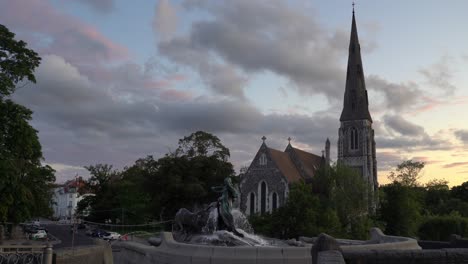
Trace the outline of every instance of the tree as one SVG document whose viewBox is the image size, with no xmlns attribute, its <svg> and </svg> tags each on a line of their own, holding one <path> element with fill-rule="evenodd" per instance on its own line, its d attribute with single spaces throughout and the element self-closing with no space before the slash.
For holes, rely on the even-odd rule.
<svg viewBox="0 0 468 264">
<path fill-rule="evenodd" d="M 234 177 L 233 165 L 227 161 L 229 157 L 229 151 L 216 136 L 202 131 L 198 131 L 179 140 L 179 146 L 174 153 L 170 153 L 156 161 L 152 157 L 139 161 L 139 165 L 149 170 L 147 180 L 146 187 L 151 196 L 152 211 L 161 219 L 172 219 L 179 208 L 184 207 L 194 209 L 211 202 L 216 201 L 218 194 L 211 190 L 211 186 L 222 185 L 224 177 Z"/>
<path fill-rule="evenodd" d="M 284 239 L 295 238 L 302 236 L 315 236 L 319 233 L 320 227 L 323 223 L 319 222 L 320 208 L 320 203 L 317 195 L 313 194 L 311 186 L 302 182 L 297 182 L 299 183 L 292 184 L 287 202 L 271 214 L 255 215 L 251 216 L 250 220 L 255 231 L 265 235 Z"/>
<path fill-rule="evenodd" d="M 32 115 L 32 111 L 5 98 L 13 93 L 17 84 L 25 79 L 35 83 L 34 70 L 40 63 L 40 59 L 34 51 L 27 48 L 25 42 L 14 40 L 15 35 L 4 26 L 0 24 L 0 194 L 0 221 L 10 221 L 16 223 L 26 220 L 34 216 L 47 216 L 51 214 L 50 202 L 52 195 L 50 186 L 55 180 L 54 171 L 50 166 L 41 166 L 42 152 L 37 132 L 29 123 Z"/>
<path fill-rule="evenodd" d="M 189 136 L 179 140 L 179 146 L 175 153 L 177 155 L 175 156 L 184 155 L 188 157 L 203 156 L 213 156 L 221 160 L 225 161 L 229 158 L 230 154 L 229 149 L 224 146 L 219 139 L 219 138 L 209 133 L 202 131 L 197 131 Z"/>
<path fill-rule="evenodd" d="M 85 167 L 90 171 L 91 177 L 87 183 L 87 187 L 97 195 L 81 201 L 78 207 L 81 213 L 91 206 L 91 213 L 88 219 L 100 222 L 106 219 L 120 219 L 123 213 L 126 223 L 142 223 L 155 219 L 163 221 L 172 219 L 179 208 L 197 209 L 206 204 L 217 200 L 218 194 L 211 190 L 211 186 L 222 185 L 225 177 L 234 177 L 234 172 L 232 164 L 228 162 L 229 151 L 215 135 L 199 131 L 179 140 L 179 146 L 174 153 L 169 153 L 157 160 L 150 156 L 137 160 L 134 165 L 119 172 L 112 170 L 112 166 L 99 164 L 94 166 Z"/>
<path fill-rule="evenodd" d="M 89 213 L 88 219 L 93 221 L 102 222 L 108 219 L 114 219 L 121 213 L 121 206 L 117 197 L 118 193 L 115 187 L 115 185 L 120 178 L 120 172 L 112 169 L 112 165 L 104 164 L 97 164 L 84 167 L 89 171 L 91 177 L 86 182 L 84 188 L 96 195 L 88 197 L 79 202 L 77 209 L 77 214 L 82 216 L 87 209 L 91 209 Z"/>
<path fill-rule="evenodd" d="M 385 234 L 403 236 L 413 236 L 417 235 L 417 231 L 421 217 L 422 204 L 420 195 L 416 187 L 408 186 L 396 181 L 391 184 L 386 185 L 381 187 L 380 207 L 379 214 L 380 218 L 385 224 Z"/>
<path fill-rule="evenodd" d="M 9 31 L 5 26 L 0 24 L 0 99 L 13 93 L 17 84 L 26 78 L 28 80 L 34 83 L 36 82 L 34 74 L 34 69 L 39 66 L 41 59 L 36 52 L 26 47 L 27 44 L 23 41 L 14 40 L 15 34 Z"/>
<path fill-rule="evenodd" d="M 395 181 L 400 183 L 404 186 L 418 186 L 418 179 L 423 175 L 420 175 L 421 170 L 424 168 L 425 164 L 424 162 L 413 161 L 411 160 L 407 160 L 396 166 L 396 170 L 391 172 L 388 177 L 390 180 Z"/>
</svg>

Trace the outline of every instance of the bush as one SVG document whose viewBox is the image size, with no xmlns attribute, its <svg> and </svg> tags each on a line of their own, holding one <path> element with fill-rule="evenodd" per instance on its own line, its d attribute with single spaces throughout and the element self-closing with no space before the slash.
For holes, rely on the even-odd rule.
<svg viewBox="0 0 468 264">
<path fill-rule="evenodd" d="M 448 241 L 451 234 L 457 234 L 463 237 L 468 236 L 468 218 L 466 218 L 456 214 L 441 216 L 434 216 L 426 218 L 422 223 L 419 228 L 418 233 L 420 239 L 423 240 Z"/>
</svg>

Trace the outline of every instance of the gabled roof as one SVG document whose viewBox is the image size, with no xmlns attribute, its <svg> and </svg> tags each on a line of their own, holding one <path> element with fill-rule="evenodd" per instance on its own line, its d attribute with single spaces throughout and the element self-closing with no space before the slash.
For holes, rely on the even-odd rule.
<svg viewBox="0 0 468 264">
<path fill-rule="evenodd" d="M 292 148 L 301 162 L 304 170 L 306 174 L 312 177 L 315 173 L 316 170 L 321 166 L 322 162 L 322 157 L 293 147 L 294 148 Z"/>
<path fill-rule="evenodd" d="M 272 159 L 273 159 L 281 173 L 286 177 L 289 183 L 297 182 L 301 180 L 302 178 L 299 172 L 289 156 L 288 153 L 283 152 L 270 148 L 268 148 L 269 151 Z"/>
</svg>

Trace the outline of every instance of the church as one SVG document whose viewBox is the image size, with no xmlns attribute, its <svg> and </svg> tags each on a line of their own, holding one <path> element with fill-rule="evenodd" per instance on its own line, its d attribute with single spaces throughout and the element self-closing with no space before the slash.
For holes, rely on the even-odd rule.
<svg viewBox="0 0 468 264">
<path fill-rule="evenodd" d="M 262 137 L 263 142 L 246 172 L 241 178 L 239 186 L 241 195 L 240 200 L 240 209 L 248 215 L 271 212 L 285 203 L 288 196 L 290 184 L 301 181 L 308 183 L 313 178 L 315 173 L 320 167 L 330 165 L 330 141 L 326 138 L 324 151 L 321 156 L 301 150 L 292 146 L 290 137 L 287 146 L 284 151 L 269 148 L 266 143 L 266 137 Z M 353 8 L 352 22 L 348 56 L 348 61 L 343 106 L 340 121 L 338 145 L 338 162 L 355 169 L 363 176 L 371 187 L 372 192 L 376 192 L 378 187 L 377 174 L 376 146 L 374 138 L 374 131 L 372 127 L 372 119 L 368 107 L 369 103 L 365 82 L 355 16 Z"/>
</svg>

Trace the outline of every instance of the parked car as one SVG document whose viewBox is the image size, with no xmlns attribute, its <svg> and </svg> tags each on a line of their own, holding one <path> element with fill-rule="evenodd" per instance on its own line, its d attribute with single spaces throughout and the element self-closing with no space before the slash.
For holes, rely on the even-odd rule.
<svg viewBox="0 0 468 264">
<path fill-rule="evenodd" d="M 86 224 L 83 223 L 79 223 L 81 224 L 78 224 L 77 228 L 80 229 L 85 229 L 86 228 Z"/>
<path fill-rule="evenodd" d="M 30 237 L 32 239 L 43 239 L 47 237 L 47 233 L 43 230 L 37 230 L 36 232 L 31 234 Z"/>
<path fill-rule="evenodd" d="M 93 229 L 87 229 L 85 232 L 86 235 L 88 236 L 92 236 L 92 235 L 95 230 Z"/>
<path fill-rule="evenodd" d="M 106 236 L 105 234 L 102 238 L 105 240 L 115 240 L 120 239 L 121 235 L 119 233 L 115 232 L 108 232 Z"/>
<path fill-rule="evenodd" d="M 104 230 L 97 229 L 93 231 L 91 235 L 93 237 L 102 238 L 104 236 L 108 235 L 108 232 L 104 231 Z"/>
</svg>

